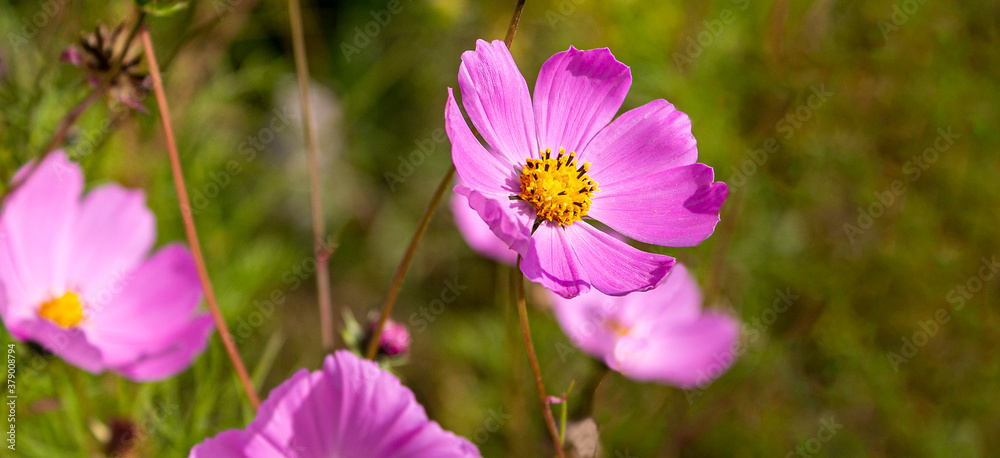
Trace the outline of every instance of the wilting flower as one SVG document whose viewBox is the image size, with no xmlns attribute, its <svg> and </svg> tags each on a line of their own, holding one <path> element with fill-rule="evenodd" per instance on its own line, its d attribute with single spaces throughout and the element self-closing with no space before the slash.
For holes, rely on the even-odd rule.
<svg viewBox="0 0 1000 458">
<path fill-rule="evenodd" d="M 116 102 L 123 103 L 136 110 L 145 114 L 146 110 L 141 101 L 150 91 L 151 81 L 146 73 L 141 69 L 140 64 L 142 56 L 137 47 L 133 47 L 134 43 L 130 43 L 122 25 L 110 29 L 101 23 L 92 33 L 82 34 L 78 44 L 68 47 L 62 52 L 61 60 L 75 66 L 86 70 L 88 84 L 96 89 L 104 79 L 108 81 L 107 91 L 110 98 Z"/>
<path fill-rule="evenodd" d="M 653 290 L 620 297 L 611 297 L 593 291 L 568 300 L 552 293 L 553 307 L 560 326 L 574 343 L 588 353 L 602 360 L 611 368 L 634 380 L 658 382 L 688 388 L 706 384 L 726 370 L 734 359 L 733 346 L 739 335 L 740 326 L 737 320 L 723 313 L 701 311 L 702 295 L 695 280 L 682 264 L 676 264 L 666 279 Z"/>
<path fill-rule="evenodd" d="M 193 258 L 181 244 L 169 244 L 147 258 L 155 240 L 155 217 L 145 205 L 144 193 L 112 184 L 101 186 L 82 196 L 84 178 L 81 169 L 60 151 L 55 151 L 5 200 L 0 216 L 0 316 L 8 330 L 18 339 L 34 341 L 65 360 L 93 374 L 109 370 L 139 381 L 162 379 L 184 370 L 206 347 L 212 328 L 212 320 L 206 313 L 196 313 L 202 293 Z M 20 182 L 31 166 L 24 166 L 13 179 Z"/>
<path fill-rule="evenodd" d="M 460 233 L 471 248 L 482 255 L 511 266 L 515 265 L 517 257 L 517 252 L 513 251 L 491 231 L 489 227 L 475 211 L 469 207 L 467 198 L 461 194 L 455 193 L 450 202 L 450 208 Z"/>
<path fill-rule="evenodd" d="M 442 429 L 437 423 L 430 421 L 410 390 L 402 385 L 396 377 L 380 368 L 373 362 L 362 359 L 350 352 L 341 350 L 327 357 L 322 370 L 312 372 L 302 369 L 272 391 L 268 399 L 261 405 L 256 417 L 245 430 L 229 430 L 196 446 L 190 453 L 191 458 L 229 458 L 240 457 L 257 458 L 282 457 L 307 458 L 335 457 L 344 458 L 435 457 L 480 457 L 476 447 L 468 441 Z"/>
<path fill-rule="evenodd" d="M 714 181 L 713 169 L 697 161 L 697 150 L 688 117 L 664 100 L 655 100 L 615 118 L 631 83 L 630 70 L 606 49 L 581 51 L 573 47 L 550 58 L 541 68 L 532 101 L 525 83 L 504 43 L 478 41 L 475 51 L 464 52 L 458 76 L 464 106 L 474 126 L 487 144 L 485 148 L 472 133 L 450 91 L 446 109 L 446 128 L 452 144 L 452 157 L 463 184 L 456 187 L 498 237 L 522 256 L 521 268 L 527 277 L 568 298 L 594 288 L 612 296 L 653 288 L 674 265 L 674 258 L 639 251 L 581 220 L 586 217 L 598 220 L 621 234 L 641 242 L 671 246 L 694 246 L 712 234 L 728 190 L 724 183 Z"/>
</svg>

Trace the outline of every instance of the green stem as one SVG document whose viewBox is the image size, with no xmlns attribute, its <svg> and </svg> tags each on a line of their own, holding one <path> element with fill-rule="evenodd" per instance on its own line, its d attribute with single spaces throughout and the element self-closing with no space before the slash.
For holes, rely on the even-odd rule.
<svg viewBox="0 0 1000 458">
<path fill-rule="evenodd" d="M 390 314 L 398 295 L 403 280 L 417 248 L 423 236 L 438 205 L 442 199 L 456 171 L 453 165 L 439 184 L 425 212 L 395 273 L 388 293 L 383 305 L 382 310 L 366 351 L 366 358 L 373 360 L 377 354 L 379 341 L 385 324 Z"/>
<path fill-rule="evenodd" d="M 567 417 L 569 398 L 572 393 L 576 382 L 574 378 L 568 390 L 564 395 L 564 399 L 561 406 L 561 422 L 559 434 L 560 445 L 563 445 L 565 442 L 565 436 Z"/>
<path fill-rule="evenodd" d="M 378 322 L 375 327 L 366 352 L 366 358 L 374 360 L 378 349 L 378 345 L 385 323 L 390 315 L 412 258 L 423 236 L 432 217 L 456 171 L 453 163 L 440 183 L 419 224 L 395 273 L 388 293 L 382 307 Z M 509 49 L 516 31 L 525 0 L 517 0 L 504 42 Z"/>
<path fill-rule="evenodd" d="M 520 325 L 525 347 L 534 377 L 546 424 L 558 456 L 564 458 L 564 452 L 562 446 L 561 438 L 553 417 L 542 377 L 540 366 L 536 355 L 531 336 L 525 297 L 523 275 L 519 274 L 515 284 L 515 292 L 518 312 L 520 320 Z M 518 271 L 520 269 L 520 255 L 517 262 Z"/>
</svg>

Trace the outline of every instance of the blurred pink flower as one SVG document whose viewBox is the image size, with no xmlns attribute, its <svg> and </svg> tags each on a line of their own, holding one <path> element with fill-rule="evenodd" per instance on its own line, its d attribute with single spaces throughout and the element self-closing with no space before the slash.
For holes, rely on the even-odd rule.
<svg viewBox="0 0 1000 458">
<path fill-rule="evenodd" d="M 728 193 L 725 183 L 715 182 L 712 168 L 697 162 L 697 150 L 689 118 L 665 100 L 655 100 L 615 118 L 631 85 L 630 68 L 617 61 L 607 48 L 581 51 L 574 48 L 555 54 L 540 68 L 533 99 L 506 46 L 498 40 L 491 43 L 479 40 L 474 51 L 464 52 L 458 76 L 463 106 L 487 146 L 483 146 L 469 128 L 450 88 L 445 114 L 453 161 L 462 183 L 455 188 L 503 242 L 522 256 L 521 268 L 526 277 L 565 297 L 573 297 L 593 287 L 605 294 L 618 296 L 655 287 L 676 262 L 671 257 L 640 251 L 581 220 L 592 217 L 627 237 L 646 243 L 671 246 L 695 246 L 712 234 L 719 219 L 719 211 Z"/>
<path fill-rule="evenodd" d="M 614 298 L 594 291 L 569 300 L 551 293 L 556 317 L 562 328 L 574 343 L 588 353 L 602 360 L 611 368 L 630 378 L 641 381 L 650 381 L 689 388 L 706 384 L 720 375 L 732 364 L 734 357 L 733 347 L 739 336 L 740 323 L 727 314 L 701 311 L 702 296 L 696 281 L 681 264 L 676 264 L 666 279 L 653 290 Z"/>
<path fill-rule="evenodd" d="M 327 356 L 322 370 L 312 372 L 302 369 L 272 391 L 268 399 L 261 405 L 256 417 L 245 430 L 229 430 L 199 444 L 190 453 L 190 458 L 262 458 L 279 457 L 307 458 L 474 457 L 480 456 L 474 445 L 468 441 L 442 429 L 436 422 L 430 421 L 410 390 L 402 385 L 396 377 L 380 368 L 374 363 L 343 350 Z"/>
<path fill-rule="evenodd" d="M 196 312 L 202 293 L 193 258 L 181 244 L 170 244 L 147 258 L 155 240 L 155 217 L 145 205 L 145 194 L 112 184 L 101 186 L 82 196 L 84 178 L 80 167 L 67 159 L 62 151 L 52 151 L 25 182 L 5 199 L 0 217 L 0 316 L 8 330 L 18 339 L 36 342 L 68 362 L 95 374 L 109 369 L 137 381 L 164 379 L 185 369 L 206 347 L 213 325 L 210 315 Z M 22 167 L 13 180 L 20 181 L 30 166 Z"/>
<path fill-rule="evenodd" d="M 467 243 L 473 250 L 482 255 L 498 262 L 512 266 L 516 265 L 517 254 L 492 232 L 487 224 L 468 204 L 468 199 L 460 194 L 454 193 L 450 202 L 450 207 L 459 231 Z"/>
</svg>

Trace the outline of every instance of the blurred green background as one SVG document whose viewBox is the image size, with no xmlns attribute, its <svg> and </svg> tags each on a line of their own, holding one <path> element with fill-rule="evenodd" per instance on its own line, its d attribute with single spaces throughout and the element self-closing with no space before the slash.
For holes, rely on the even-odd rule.
<svg viewBox="0 0 1000 458">
<path fill-rule="evenodd" d="M 997 276 L 975 280 L 983 263 L 1000 255 L 1000 159 L 1000 5 L 993 1 L 666 1 L 528 0 L 511 52 L 531 87 L 544 59 L 569 47 L 607 47 L 632 70 L 634 81 L 624 109 L 663 97 L 691 116 L 701 160 L 732 188 L 715 235 L 697 248 L 647 248 L 679 257 L 699 277 L 709 306 L 731 310 L 743 320 L 746 351 L 727 374 L 699 392 L 639 383 L 611 374 L 593 391 L 602 371 L 584 353 L 566 351 L 569 342 L 534 293 L 533 331 L 549 392 L 560 393 L 575 379 L 581 387 L 570 400 L 571 418 L 594 413 L 604 457 L 744 456 L 992 456 L 1000 449 L 1000 324 Z M 265 394 L 298 368 L 321 366 L 305 163 L 286 3 L 278 1 L 203 0 L 170 17 L 148 20 L 161 59 L 188 186 L 219 302 L 261 393 Z M 375 1 L 305 2 L 305 29 L 323 160 L 325 219 L 338 248 L 330 263 L 334 304 L 364 320 L 380 305 L 408 239 L 450 160 L 450 146 L 441 134 L 446 87 L 456 87 L 459 56 L 479 38 L 502 39 L 514 1 L 403 0 L 384 26 L 374 22 L 390 2 Z M 476 255 L 462 242 L 445 205 L 436 216 L 407 277 L 394 317 L 412 328 L 413 346 L 409 362 L 396 371 L 441 426 L 474 440 L 485 456 L 538 456 L 550 452 L 508 289 L 512 271 Z M 139 456 L 183 456 L 197 442 L 226 428 L 244 427 L 252 418 L 217 336 L 189 371 L 169 381 L 138 385 L 108 374 L 95 377 L 19 346 L 18 456 L 100 456 L 114 419 L 127 419 L 140 434 L 132 452 Z M 61 117 L 88 94 L 84 71 L 58 61 L 61 50 L 99 22 L 111 25 L 135 19 L 129 1 L 0 2 L 0 181 L 6 186 L 17 167 L 41 152 Z M 88 109 L 72 131 L 66 149 L 85 169 L 90 187 L 113 180 L 145 190 L 158 219 L 160 243 L 184 238 L 154 101 L 148 97 L 149 114 L 121 115 L 103 101 Z M 468 288 L 424 329 L 409 318 L 447 289 L 450 281 Z M 505 417 L 499 429 L 488 431 L 491 416 Z"/>
</svg>

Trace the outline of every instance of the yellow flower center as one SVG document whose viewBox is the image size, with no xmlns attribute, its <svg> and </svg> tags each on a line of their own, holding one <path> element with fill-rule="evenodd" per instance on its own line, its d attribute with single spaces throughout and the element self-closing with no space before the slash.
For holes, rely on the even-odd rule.
<svg viewBox="0 0 1000 458">
<path fill-rule="evenodd" d="M 83 319 L 83 313 L 82 304 L 77 294 L 72 292 L 67 292 L 61 297 L 52 300 L 43 304 L 39 310 L 39 315 L 55 323 L 64 328 L 70 328 L 76 326 Z"/>
<path fill-rule="evenodd" d="M 551 149 L 546 149 L 542 154 L 542 159 L 527 158 L 520 176 L 520 193 L 517 197 L 534 205 L 539 223 L 543 219 L 556 222 L 561 226 L 567 226 L 587 215 L 595 191 L 599 191 L 597 184 L 586 174 L 589 170 L 589 162 L 578 167 L 574 151 L 566 155 L 564 147 L 560 149 L 556 158 L 551 157 Z"/>
</svg>

